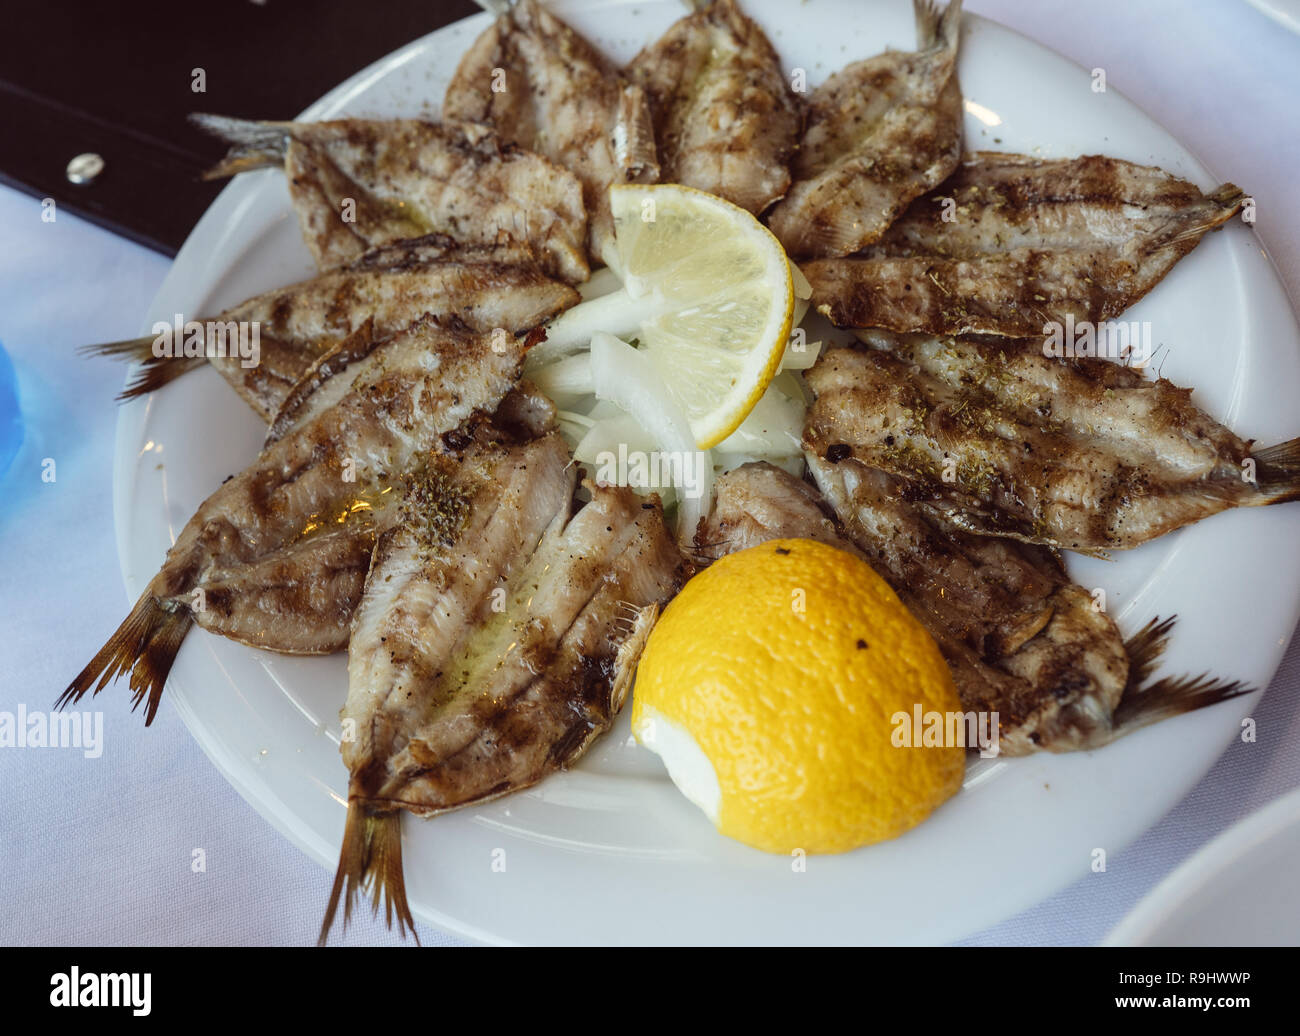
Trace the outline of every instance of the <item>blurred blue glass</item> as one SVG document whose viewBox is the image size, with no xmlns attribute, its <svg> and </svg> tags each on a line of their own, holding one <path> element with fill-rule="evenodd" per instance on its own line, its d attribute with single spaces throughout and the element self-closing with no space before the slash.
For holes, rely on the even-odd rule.
<svg viewBox="0 0 1300 1036">
<path fill-rule="evenodd" d="M 5 472 L 16 454 L 23 438 L 23 429 L 19 406 L 16 377 L 14 368 L 1 343 L 0 345 L 0 475 Z"/>
</svg>

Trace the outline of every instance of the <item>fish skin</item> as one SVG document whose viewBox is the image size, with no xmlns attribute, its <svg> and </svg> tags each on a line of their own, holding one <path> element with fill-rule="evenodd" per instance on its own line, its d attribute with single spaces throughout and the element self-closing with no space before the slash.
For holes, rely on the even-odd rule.
<svg viewBox="0 0 1300 1036">
<path fill-rule="evenodd" d="M 1070 581 L 1058 557 L 1049 549 L 965 533 L 927 505 L 910 501 L 900 480 L 848 458 L 833 463 L 811 454 L 806 457 L 820 491 L 766 462 L 750 463 L 718 477 L 716 506 L 697 539 L 702 562 L 776 538 L 810 538 L 850 552 L 868 562 L 932 636 L 950 668 L 964 711 L 998 715 L 998 753 L 1014 757 L 1038 751 L 1064 752 L 1097 748 L 1146 724 L 1243 693 L 1241 686 L 1207 678 L 1149 680 L 1172 621 L 1154 623 L 1126 643 L 1111 619 L 1095 607 L 1088 592 Z"/>
<path fill-rule="evenodd" d="M 1189 391 L 1108 360 L 1082 358 L 1067 362 L 1045 355 L 1039 342 L 906 336 L 865 332 L 870 348 L 827 350 L 805 376 L 816 397 L 805 424 L 804 447 L 820 456 L 848 455 L 904 478 L 910 497 L 930 501 L 969 531 L 1086 552 L 1127 549 L 1231 507 L 1269 504 L 1295 499 L 1300 489 L 1300 440 L 1259 451 L 1192 404 Z M 1252 455 L 1258 470 L 1256 484 L 1243 480 Z"/>
<path fill-rule="evenodd" d="M 433 236 L 372 249 L 348 266 L 255 297 L 222 312 L 213 321 L 255 323 L 259 326 L 260 358 L 258 365 L 246 368 L 238 355 L 199 357 L 155 357 L 151 337 L 92 347 L 88 351 L 133 359 L 142 365 L 119 399 L 132 399 L 156 390 L 187 371 L 209 362 L 266 423 L 270 423 L 294 386 L 316 360 L 369 321 L 371 335 L 381 339 L 402 330 L 424 315 L 436 316 L 475 331 L 489 332 L 499 327 L 514 335 L 533 329 L 581 300 L 575 289 L 545 274 L 530 248 L 512 243 L 464 247 L 447 236 Z"/>
<path fill-rule="evenodd" d="M 963 119 L 962 97 L 955 70 L 960 36 L 961 0 L 952 0 L 941 13 L 931 0 L 914 0 L 919 50 L 912 52 L 890 51 L 849 65 L 831 76 L 808 96 L 806 127 L 791 169 L 794 182 L 783 200 L 771 211 L 768 224 L 793 259 L 809 259 L 852 254 L 876 241 L 914 199 L 940 184 L 956 167 L 961 154 Z"/>
<path fill-rule="evenodd" d="M 432 556 L 404 524 L 381 537 L 349 651 L 349 700 L 343 712 L 364 734 L 343 748 L 353 779 L 349 796 L 426 817 L 517 790 L 570 763 L 609 725 L 622 702 L 613 700 L 615 660 L 633 617 L 668 598 L 680 582 L 684 564 L 656 508 L 642 508 L 642 499 L 623 489 L 595 489 L 593 500 L 569 516 L 573 484 L 567 449 L 557 435 L 549 435 L 506 467 L 528 471 L 493 475 L 486 497 L 469 495 L 467 535 Z M 490 591 L 505 588 L 505 611 L 494 614 Z M 511 524 L 506 532 L 494 531 L 505 520 Z M 537 483 L 539 468 L 551 482 Z M 492 512 L 475 524 L 477 511 Z"/>
<path fill-rule="evenodd" d="M 813 288 L 812 305 L 839 326 L 943 334 L 974 333 L 1026 337 L 1050 333 L 1052 323 L 1110 320 L 1144 296 L 1210 231 L 1218 228 L 1240 210 L 1245 195 L 1230 183 L 1207 194 L 1159 169 L 1092 154 L 1074 159 L 1041 159 L 1023 155 L 980 152 L 966 155 L 952 178 L 914 202 L 876 243 L 854 257 L 816 260 L 802 267 Z"/>
<path fill-rule="evenodd" d="M 613 184 L 656 182 L 659 172 L 648 100 L 640 87 L 625 81 L 615 66 L 578 33 L 534 0 L 519 0 L 478 37 L 463 56 L 447 88 L 443 106 L 444 117 L 489 125 L 504 139 L 542 155 L 572 171 L 581 181 L 589 222 L 590 255 L 601 261 L 614 234 L 607 189 Z M 494 90 L 498 72 L 504 76 L 504 89 Z"/>
<path fill-rule="evenodd" d="M 443 437 L 496 408 L 517 381 L 528 341 L 447 329 L 430 317 L 391 338 L 355 352 L 360 357 L 310 396 L 281 437 L 267 445 L 253 464 L 218 488 L 191 517 L 124 624 L 61 696 L 59 705 L 79 700 L 97 680 L 96 693 L 117 676 L 130 672 L 136 705 L 147 698 L 146 725 L 153 720 L 174 656 L 191 624 L 255 646 L 292 653 L 327 653 L 345 648 L 376 536 L 390 519 L 389 494 L 420 457 L 444 448 Z"/>
<path fill-rule="evenodd" d="M 757 215 L 784 196 L 791 182 L 788 164 L 798 145 L 802 116 L 798 102 L 785 77 L 777 53 L 759 26 L 744 14 L 736 0 L 715 0 L 675 23 L 661 38 L 641 51 L 626 69 L 627 76 L 644 88 L 650 100 L 662 180 L 692 187 L 723 197 Z"/>
<path fill-rule="evenodd" d="M 401 502 L 402 518 L 380 537 L 349 645 L 349 693 L 340 717 L 352 721 L 358 735 L 341 745 L 351 775 L 345 842 L 319 941 L 324 942 L 345 892 L 345 917 L 359 888 L 368 883 L 384 894 L 399 920 L 410 918 L 400 866 L 384 868 L 365 850 L 378 828 L 392 841 L 399 811 L 431 816 L 518 791 L 575 762 L 620 710 L 658 606 L 678 589 L 688 568 L 667 529 L 657 500 L 646 501 L 628 489 L 591 486 L 592 500 L 573 513 L 576 470 L 549 416 L 541 437 L 519 443 L 502 434 L 470 445 L 458 462 L 425 479 L 420 493 Z M 541 431 L 535 418 L 518 423 L 525 435 Z M 455 513 L 453 524 L 439 520 L 431 534 L 428 517 Z"/>
<path fill-rule="evenodd" d="M 321 271 L 344 267 L 373 247 L 443 233 L 466 245 L 494 245 L 506 240 L 532 247 L 547 273 L 572 284 L 587 280 L 590 270 L 585 251 L 587 213 L 582 198 L 582 185 L 572 173 L 544 157 L 502 140 L 486 126 L 448 119 L 438 123 L 415 119 L 376 120 L 350 119 L 319 122 L 254 123 L 197 114 L 190 121 L 234 144 L 230 157 L 207 174 L 211 178 L 272 165 L 282 165 L 307 246 Z M 355 221 L 343 219 L 343 205 L 348 199 L 355 204 Z"/>
</svg>

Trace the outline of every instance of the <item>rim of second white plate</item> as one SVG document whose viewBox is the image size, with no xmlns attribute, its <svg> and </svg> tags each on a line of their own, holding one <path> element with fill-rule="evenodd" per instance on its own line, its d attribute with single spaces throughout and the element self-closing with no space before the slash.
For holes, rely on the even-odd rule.
<svg viewBox="0 0 1300 1036">
<path fill-rule="evenodd" d="M 1161 945 L 1155 941 L 1160 931 L 1180 909 L 1192 902 L 1221 876 L 1250 854 L 1266 846 L 1279 835 L 1300 824 L 1300 786 L 1286 793 L 1238 821 L 1205 844 L 1170 872 L 1103 940 L 1103 946 L 1130 946 Z"/>
</svg>

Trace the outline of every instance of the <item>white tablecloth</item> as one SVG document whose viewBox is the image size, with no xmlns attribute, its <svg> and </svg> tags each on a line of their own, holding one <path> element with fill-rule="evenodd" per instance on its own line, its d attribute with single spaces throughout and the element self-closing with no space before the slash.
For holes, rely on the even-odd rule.
<svg viewBox="0 0 1300 1036">
<path fill-rule="evenodd" d="M 291 846 L 230 788 L 201 752 L 165 701 L 148 734 L 124 706 L 126 688 L 119 685 L 103 698 L 104 754 L 92 763 L 75 751 L 0 748 L 0 944 L 305 944 L 313 940 L 332 877 Z M 54 224 L 42 223 L 38 200 L 0 188 L 0 337 L 17 365 L 28 430 L 23 452 L 0 484 L 0 627 L 5 645 L 0 710 L 44 709 L 123 618 L 125 605 L 110 517 L 115 394 L 123 382 L 118 364 L 74 356 L 78 344 L 132 336 L 167 269 L 167 260 L 62 213 Z M 1090 68 L 1105 67 L 1109 86 L 1128 95 L 1188 145 L 1216 174 L 1243 185 L 1258 200 L 1258 232 L 1296 300 L 1300 298 L 1300 213 L 1292 186 L 1300 161 L 1300 41 L 1241 0 L 968 0 L 966 6 L 1015 28 Z M 1084 944 L 1097 942 L 1162 877 L 1224 828 L 1300 783 L 1300 644 L 1294 642 L 1257 712 L 1259 742 L 1233 745 L 1185 800 L 1132 847 L 1110 860 L 1106 873 L 1085 877 L 1049 900 L 968 940 L 972 944 Z M 364 911 L 341 941 L 350 945 L 398 942 Z M 425 945 L 457 941 L 422 925 Z M 55 459 L 57 481 L 42 482 L 42 459 Z M 1294 580 L 1294 558 L 1279 558 L 1279 578 Z M 190 863 L 198 847 L 206 853 L 206 870 L 195 874 Z"/>
</svg>

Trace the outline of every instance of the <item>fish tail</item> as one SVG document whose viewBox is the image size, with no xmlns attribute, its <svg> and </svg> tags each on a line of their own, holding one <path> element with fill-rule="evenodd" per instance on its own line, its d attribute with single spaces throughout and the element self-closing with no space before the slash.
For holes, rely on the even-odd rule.
<svg viewBox="0 0 1300 1036">
<path fill-rule="evenodd" d="M 913 0 L 918 50 L 922 51 L 947 48 L 955 51 L 959 41 L 962 0 L 952 0 L 941 10 L 935 0 Z"/>
<path fill-rule="evenodd" d="M 95 683 L 93 694 L 98 694 L 108 683 L 129 672 L 133 711 L 146 698 L 145 726 L 152 724 L 167 678 L 181 644 L 193 621 L 188 609 L 168 609 L 147 590 L 123 623 L 91 661 L 73 680 L 56 701 L 55 708 L 61 708 L 79 701 Z"/>
<path fill-rule="evenodd" d="M 1161 248 L 1191 240 L 1193 244 L 1208 232 L 1224 224 L 1240 210 L 1246 197 L 1243 191 L 1234 184 L 1226 183 L 1204 197 L 1203 201 L 1188 209 L 1184 218 L 1175 217 L 1171 224 L 1169 236 L 1159 238 L 1158 243 Z"/>
<path fill-rule="evenodd" d="M 1150 724 L 1224 701 L 1250 692 L 1254 689 L 1238 681 L 1223 681 L 1206 674 L 1195 677 L 1165 677 L 1150 683 L 1150 678 L 1167 645 L 1169 632 L 1176 620 L 1175 616 L 1163 620 L 1153 619 L 1140 631 L 1124 642 L 1130 661 L 1129 679 L 1112 719 L 1113 736 L 1117 737 Z"/>
<path fill-rule="evenodd" d="M 1256 485 L 1265 498 L 1261 503 L 1270 504 L 1288 502 L 1300 499 L 1300 437 L 1252 453 L 1251 457 L 1256 461 Z"/>
<path fill-rule="evenodd" d="M 286 154 L 289 122 L 264 122 L 203 113 L 194 113 L 189 116 L 190 123 L 232 145 L 230 151 L 222 161 L 203 174 L 203 180 L 218 179 L 261 168 L 282 165 Z"/>
<path fill-rule="evenodd" d="M 325 946 L 341 897 L 344 902 L 344 928 L 349 922 L 358 889 L 369 886 L 372 892 L 372 912 L 377 913 L 381 891 L 384 895 L 386 922 L 390 930 L 395 913 L 402 936 L 409 930 L 418 945 L 419 940 L 406 898 L 401 852 L 400 815 L 397 811 L 380 812 L 360 799 L 350 797 L 342 848 L 328 906 L 318 938 L 318 946 Z"/>
<path fill-rule="evenodd" d="M 82 354 L 143 362 L 153 356 L 152 345 L 156 337 L 152 335 L 112 342 L 93 344 L 79 347 L 77 351 Z"/>
<path fill-rule="evenodd" d="M 154 336 L 146 336 L 139 338 L 85 346 L 78 350 L 84 354 L 120 359 L 139 364 L 140 368 L 117 397 L 118 401 L 125 401 L 149 394 L 183 374 L 207 362 L 203 357 L 165 356 L 156 356 L 153 351 Z"/>
</svg>

